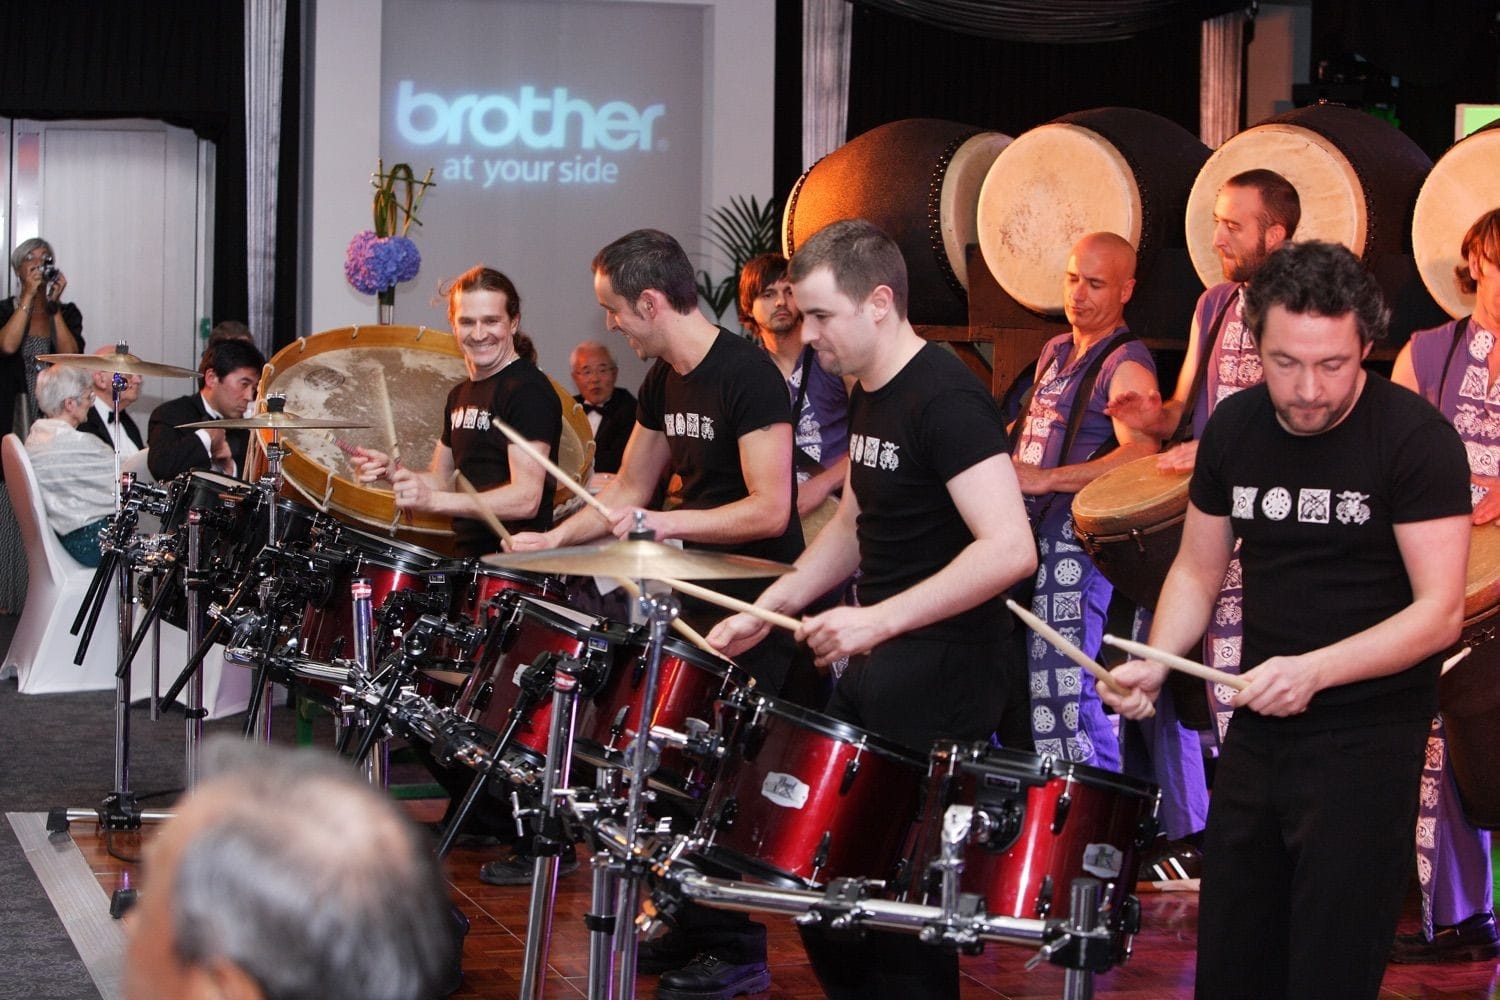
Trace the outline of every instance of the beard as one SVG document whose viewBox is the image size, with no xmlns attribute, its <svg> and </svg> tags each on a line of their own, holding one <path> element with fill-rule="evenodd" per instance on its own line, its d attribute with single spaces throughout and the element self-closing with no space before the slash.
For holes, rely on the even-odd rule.
<svg viewBox="0 0 1500 1000">
<path fill-rule="evenodd" d="M 1264 233 L 1253 250 L 1247 255 L 1240 257 L 1231 257 L 1221 256 L 1221 265 L 1225 280 L 1240 283 L 1248 282 L 1258 271 L 1270 255 L 1266 247 Z"/>
</svg>

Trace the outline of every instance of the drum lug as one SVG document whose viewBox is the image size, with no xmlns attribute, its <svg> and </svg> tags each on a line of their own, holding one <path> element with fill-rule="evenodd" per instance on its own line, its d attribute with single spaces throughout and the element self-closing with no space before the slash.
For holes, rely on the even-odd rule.
<svg viewBox="0 0 1500 1000">
<path fill-rule="evenodd" d="M 1051 826 L 1051 832 L 1054 836 L 1061 833 L 1066 823 L 1071 806 L 1071 794 L 1065 789 L 1055 802 L 1054 814 Z"/>
<path fill-rule="evenodd" d="M 832 831 L 825 830 L 813 855 L 810 877 L 810 881 L 817 883 L 819 873 L 827 864 L 831 847 Z"/>
<path fill-rule="evenodd" d="M 846 763 L 840 786 L 839 795 L 846 795 L 852 787 L 861 767 L 860 758 L 857 751 L 856 756 Z"/>
<path fill-rule="evenodd" d="M 737 819 L 738 807 L 736 798 L 730 797 L 723 804 L 719 810 L 714 822 L 714 828 L 718 831 L 727 830 L 733 827 Z"/>
<path fill-rule="evenodd" d="M 1037 894 L 1034 912 L 1037 918 L 1046 918 L 1051 911 L 1054 893 L 1054 883 L 1052 874 L 1047 874 L 1043 878 Z"/>
<path fill-rule="evenodd" d="M 1145 556 L 1147 551 L 1144 541 L 1144 537 L 1139 528 L 1132 527 L 1129 532 L 1130 538 L 1136 545 L 1139 556 Z"/>
</svg>

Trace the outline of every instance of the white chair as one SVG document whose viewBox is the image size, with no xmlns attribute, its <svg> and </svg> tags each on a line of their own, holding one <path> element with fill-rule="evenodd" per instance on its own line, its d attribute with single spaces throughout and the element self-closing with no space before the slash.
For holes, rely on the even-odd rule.
<svg viewBox="0 0 1500 1000">
<path fill-rule="evenodd" d="M 3 669 L 17 671 L 20 693 L 31 694 L 114 689 L 119 646 L 116 622 L 117 596 L 113 586 L 105 599 L 83 665 L 73 665 L 79 639 L 69 631 L 95 572 L 71 558 L 47 522 L 45 508 L 30 460 L 18 436 L 8 433 L 0 443 L 0 460 L 27 554 L 29 582 L 24 610 L 4 659 Z M 251 671 L 231 665 L 226 672 L 220 647 L 216 645 L 204 664 L 204 704 L 211 718 L 243 711 L 249 700 Z M 163 687 L 173 679 L 188 655 L 185 632 L 165 623 L 161 633 Z M 150 695 L 150 637 L 134 661 L 131 696 L 135 701 Z"/>
</svg>

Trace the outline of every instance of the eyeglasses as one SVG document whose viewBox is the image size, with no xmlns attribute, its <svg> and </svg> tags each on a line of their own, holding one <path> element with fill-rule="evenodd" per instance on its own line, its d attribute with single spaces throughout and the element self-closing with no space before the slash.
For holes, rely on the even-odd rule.
<svg viewBox="0 0 1500 1000">
<path fill-rule="evenodd" d="M 590 366 L 572 369 L 573 374 L 584 377 L 590 377 L 604 375 L 617 371 L 617 365 L 604 365 L 602 366 Z"/>
</svg>

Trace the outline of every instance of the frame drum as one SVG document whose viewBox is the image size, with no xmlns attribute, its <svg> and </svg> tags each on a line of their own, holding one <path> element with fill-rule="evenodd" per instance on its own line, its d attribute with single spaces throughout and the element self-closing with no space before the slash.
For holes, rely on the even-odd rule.
<svg viewBox="0 0 1500 1000">
<path fill-rule="evenodd" d="M 1195 175 L 1208 157 L 1208 149 L 1191 133 L 1166 118 L 1142 110 L 1108 107 L 1068 114 L 1022 134 L 998 155 L 983 184 L 978 207 L 978 240 L 984 259 L 999 285 L 1021 305 L 1035 312 L 1054 315 L 1063 313 L 1063 275 L 1071 248 L 1082 235 L 1098 231 L 1111 231 L 1128 240 L 1139 252 L 1139 273 L 1147 273 L 1156 249 L 1181 245 L 1180 219 Z"/>
<path fill-rule="evenodd" d="M 1178 549 L 1187 508 L 1190 473 L 1162 473 L 1157 467 L 1158 455 L 1149 455 L 1120 465 L 1094 480 L 1077 493 L 1072 507 L 1076 539 L 1118 591 L 1139 605 L 1152 610 Z"/>
<path fill-rule="evenodd" d="M 1439 679 L 1439 701 L 1446 732 L 1448 753 L 1466 816 L 1477 827 L 1500 830 L 1500 777 L 1493 766 L 1500 749 L 1500 644 L 1495 641 L 1500 612 L 1500 526 L 1493 522 L 1472 528 L 1464 611 L 1464 629 L 1458 647 L 1469 646 L 1474 652 Z"/>
<path fill-rule="evenodd" d="M 403 463 L 412 468 L 428 468 L 438 443 L 448 391 L 468 376 L 459 346 L 450 332 L 422 327 L 374 325 L 340 328 L 298 339 L 273 355 L 259 384 L 261 399 L 272 391 L 286 394 L 286 409 L 304 417 L 345 418 L 371 425 L 343 431 L 298 431 L 281 434 L 286 453 L 282 463 L 286 484 L 321 510 L 367 529 L 401 537 L 422 547 L 439 547 L 452 530 L 450 518 L 425 513 L 397 511 L 389 484 L 357 483 L 340 445 L 390 450 L 375 382 L 384 378 Z M 555 380 L 551 380 L 562 404 L 563 428 L 557 463 L 586 482 L 592 469 L 594 442 L 583 408 Z M 555 506 L 578 503 L 561 485 L 553 496 Z M 271 441 L 271 431 L 261 430 L 258 462 L 264 467 L 263 447 Z"/>
<path fill-rule="evenodd" d="M 894 121 L 866 132 L 819 160 L 798 180 L 788 198 L 782 224 L 783 253 L 789 258 L 814 232 L 835 221 L 862 217 L 875 224 L 899 244 L 908 269 L 910 319 L 917 324 L 961 325 L 968 324 L 966 246 L 976 241 L 976 212 L 980 187 L 997 155 L 1011 141 L 1007 135 L 949 121 L 922 118 Z"/>
<path fill-rule="evenodd" d="M 1473 297 L 1461 294 L 1455 280 L 1455 268 L 1466 263 L 1459 257 L 1460 244 L 1466 231 L 1482 215 L 1500 205 L 1500 123 L 1492 123 L 1451 146 L 1432 168 L 1418 193 L 1412 219 L 1412 246 L 1419 273 L 1432 298 L 1454 319 L 1473 313 Z"/>
<path fill-rule="evenodd" d="M 1432 165 L 1430 159 L 1412 140 L 1390 124 L 1361 111 L 1327 103 L 1301 108 L 1269 119 L 1230 138 L 1217 149 L 1199 173 L 1188 201 L 1186 223 L 1188 246 L 1196 271 L 1206 287 L 1222 281 L 1222 266 L 1213 249 L 1213 211 L 1219 188 L 1229 177 L 1253 168 L 1270 168 L 1285 177 L 1298 191 L 1302 216 L 1293 237 L 1297 240 L 1314 239 L 1342 243 L 1368 264 L 1378 255 L 1402 252 L 1408 245 L 1408 223 L 1419 188 Z"/>
</svg>

